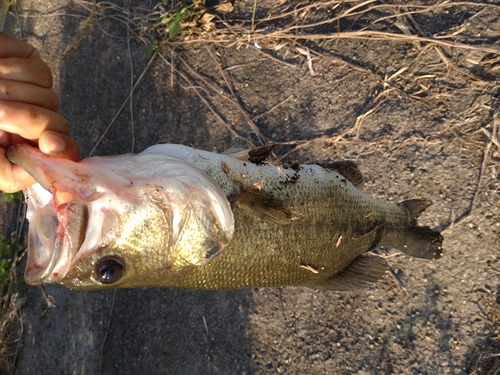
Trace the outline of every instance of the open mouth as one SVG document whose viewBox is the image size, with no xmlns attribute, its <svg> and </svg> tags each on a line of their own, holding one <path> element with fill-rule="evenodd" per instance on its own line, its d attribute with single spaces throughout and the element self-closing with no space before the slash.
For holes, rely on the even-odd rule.
<svg viewBox="0 0 500 375">
<path fill-rule="evenodd" d="M 73 200 L 72 194 L 60 193 L 51 178 L 44 172 L 46 168 L 40 167 L 39 162 L 46 158 L 37 149 L 24 145 L 15 145 L 10 148 L 8 152 L 9 159 L 27 171 L 38 183 L 25 190 L 28 205 L 27 216 L 30 223 L 27 264 L 25 274 L 25 282 L 34 285 L 39 285 L 48 279 L 55 281 L 64 276 L 71 261 L 80 248 L 85 238 L 89 216 L 87 204 L 79 200 Z"/>
<path fill-rule="evenodd" d="M 53 201 L 50 212 L 44 207 L 37 206 L 38 210 L 29 210 L 28 218 L 30 222 L 27 264 L 25 274 L 26 282 L 33 285 L 38 285 L 50 278 L 54 281 L 63 276 L 67 271 L 68 266 L 80 248 L 84 240 L 88 224 L 88 207 L 83 201 L 71 201 L 58 206 L 54 209 Z M 27 190 L 29 207 L 37 204 L 35 194 L 30 187 Z"/>
</svg>

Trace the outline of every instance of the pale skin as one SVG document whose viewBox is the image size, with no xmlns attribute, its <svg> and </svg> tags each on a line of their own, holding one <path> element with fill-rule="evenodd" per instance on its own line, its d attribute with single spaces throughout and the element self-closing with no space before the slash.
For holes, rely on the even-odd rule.
<svg viewBox="0 0 500 375">
<path fill-rule="evenodd" d="M 44 154 L 54 157 L 66 158 L 75 161 L 79 161 L 79 148 L 77 142 L 69 136 L 69 128 L 68 121 L 57 113 L 59 106 L 59 100 L 57 95 L 52 89 L 53 80 L 50 69 L 42 59 L 36 48 L 15 38 L 0 33 L 0 190 L 12 193 L 23 189 L 35 183 L 34 179 L 21 168 L 11 163 L 6 156 L 7 149 L 13 144 L 22 143 L 28 143 L 39 148 Z"/>
</svg>

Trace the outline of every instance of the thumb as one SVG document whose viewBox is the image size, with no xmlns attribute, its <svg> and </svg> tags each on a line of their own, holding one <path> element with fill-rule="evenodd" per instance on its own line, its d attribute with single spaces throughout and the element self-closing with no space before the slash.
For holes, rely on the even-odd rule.
<svg viewBox="0 0 500 375">
<path fill-rule="evenodd" d="M 70 159 L 70 160 L 77 161 L 80 159 L 80 150 L 77 142 L 73 139 L 63 134 L 56 132 L 47 130 L 47 131 L 42 132 L 38 141 L 38 145 L 41 151 L 45 154 L 54 157 Z"/>
</svg>

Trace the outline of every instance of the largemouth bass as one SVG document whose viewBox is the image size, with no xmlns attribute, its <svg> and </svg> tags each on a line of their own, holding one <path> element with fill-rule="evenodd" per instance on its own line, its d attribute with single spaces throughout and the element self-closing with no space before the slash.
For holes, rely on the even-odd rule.
<svg viewBox="0 0 500 375">
<path fill-rule="evenodd" d="M 394 247 L 411 256 L 429 259 L 439 258 L 442 253 L 442 236 L 428 227 L 416 226 L 417 216 L 432 203 L 425 199 L 406 200 L 398 204 L 388 204 L 372 198 L 362 192 L 363 175 L 353 162 L 346 161 L 323 165 L 276 166 L 264 161 L 272 148 L 266 146 L 253 150 L 219 154 L 171 144 L 156 145 L 139 154 L 89 158 L 79 162 L 46 157 L 37 149 L 21 143 L 8 149 L 8 158 L 32 175 L 38 183 L 27 189 L 29 232 L 28 258 L 25 279 L 29 284 L 58 283 L 74 289 L 86 290 L 137 287 L 179 287 L 210 290 L 292 285 L 335 290 L 350 290 L 373 284 L 385 274 L 387 265 L 383 258 L 365 253 L 381 246 Z"/>
</svg>

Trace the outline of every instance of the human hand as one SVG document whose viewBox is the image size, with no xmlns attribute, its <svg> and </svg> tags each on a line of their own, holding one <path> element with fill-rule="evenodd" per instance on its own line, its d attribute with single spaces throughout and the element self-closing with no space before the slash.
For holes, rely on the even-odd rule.
<svg viewBox="0 0 500 375">
<path fill-rule="evenodd" d="M 13 192 L 21 190 L 35 183 L 34 179 L 18 166 L 11 163 L 6 156 L 6 151 L 12 144 L 27 143 L 38 147 L 44 153 L 50 156 L 67 158 L 75 161 L 79 160 L 79 148 L 77 142 L 68 136 L 69 128 L 67 120 L 56 113 L 59 107 L 59 100 L 56 94 L 52 89 L 52 75 L 50 69 L 41 58 L 36 48 L 28 44 L 0 32 L 0 190 L 7 192 Z"/>
</svg>

